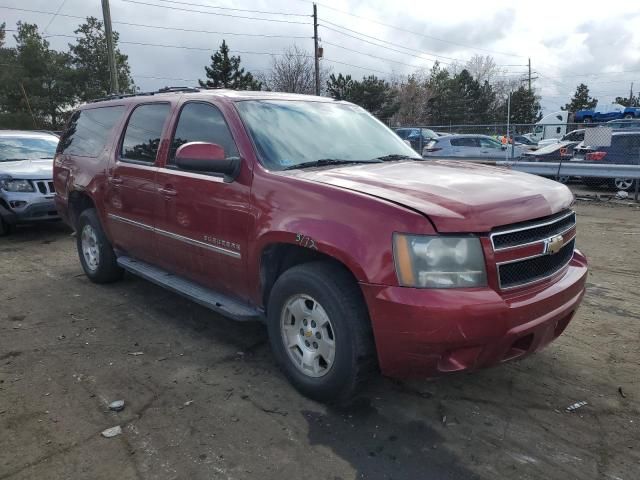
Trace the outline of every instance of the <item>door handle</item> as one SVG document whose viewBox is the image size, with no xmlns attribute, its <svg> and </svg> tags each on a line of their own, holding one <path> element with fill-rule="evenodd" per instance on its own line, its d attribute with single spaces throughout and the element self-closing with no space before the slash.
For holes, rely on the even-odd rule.
<svg viewBox="0 0 640 480">
<path fill-rule="evenodd" d="M 171 197 L 177 195 L 177 191 L 169 187 L 170 188 L 164 187 L 166 188 L 161 187 L 157 189 L 162 195 Z"/>
<path fill-rule="evenodd" d="M 120 177 L 111 177 L 110 179 L 110 183 L 112 183 L 114 185 L 120 185 L 124 182 L 123 181 Z"/>
</svg>

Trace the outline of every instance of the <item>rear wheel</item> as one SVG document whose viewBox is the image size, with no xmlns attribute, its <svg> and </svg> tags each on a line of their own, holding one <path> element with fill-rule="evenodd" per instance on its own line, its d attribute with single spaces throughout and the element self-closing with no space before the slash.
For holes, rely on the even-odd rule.
<svg viewBox="0 0 640 480">
<path fill-rule="evenodd" d="M 108 283 L 121 279 L 123 275 L 123 269 L 118 266 L 115 253 L 103 230 L 95 209 L 86 209 L 80 215 L 77 222 L 76 237 L 77 249 L 84 272 L 90 280 L 96 283 Z"/>
<path fill-rule="evenodd" d="M 635 185 L 634 179 L 620 178 L 615 178 L 610 183 L 611 187 L 619 191 L 629 191 L 633 189 Z"/>
<path fill-rule="evenodd" d="M 583 123 L 590 123 L 592 122 L 592 118 L 590 117 L 586 117 L 583 119 Z"/>
<path fill-rule="evenodd" d="M 357 283 L 342 267 L 326 262 L 314 262 L 291 268 L 280 276 L 273 287 L 268 304 L 268 327 L 270 342 L 276 359 L 291 383 L 303 394 L 317 401 L 333 403 L 343 403 L 350 400 L 375 369 L 375 350 L 368 312 Z"/>
<path fill-rule="evenodd" d="M 629 113 L 624 115 L 624 119 L 633 119 L 634 117 L 634 115 Z"/>
</svg>

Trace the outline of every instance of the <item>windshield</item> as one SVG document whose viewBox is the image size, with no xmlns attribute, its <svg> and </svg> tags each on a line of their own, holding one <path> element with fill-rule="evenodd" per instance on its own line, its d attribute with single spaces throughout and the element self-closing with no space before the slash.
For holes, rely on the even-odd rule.
<svg viewBox="0 0 640 480">
<path fill-rule="evenodd" d="M 17 137 L 0 137 L 0 162 L 5 161 L 23 160 L 46 159 L 53 158 L 58 144 L 58 139 L 54 137 L 49 138 L 25 137 Z"/>
<path fill-rule="evenodd" d="M 402 141 L 399 136 L 361 108 L 353 105 L 330 102 L 251 100 L 236 103 L 237 108 L 254 142 L 263 166 L 273 170 L 280 170 L 327 159 L 349 161 L 377 161 L 376 158 L 397 155 L 420 159 L 419 155 Z"/>
</svg>

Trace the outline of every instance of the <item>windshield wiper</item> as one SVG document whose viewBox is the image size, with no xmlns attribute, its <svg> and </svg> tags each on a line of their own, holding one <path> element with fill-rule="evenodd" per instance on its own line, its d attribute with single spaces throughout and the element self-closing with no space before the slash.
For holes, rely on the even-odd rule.
<svg viewBox="0 0 640 480">
<path fill-rule="evenodd" d="M 355 164 L 370 163 L 379 163 L 383 160 L 378 159 L 368 160 L 358 160 L 336 159 L 329 158 L 325 159 L 321 159 L 313 161 L 305 162 L 299 164 L 287 166 L 282 170 L 289 170 L 305 168 L 313 167 L 317 167 L 331 165 Z"/>
<path fill-rule="evenodd" d="M 392 161 L 408 159 L 411 160 L 423 160 L 423 158 L 419 157 L 413 157 L 408 155 L 400 154 L 391 154 L 383 156 L 377 157 L 376 158 L 375 160 L 384 161 Z"/>
</svg>

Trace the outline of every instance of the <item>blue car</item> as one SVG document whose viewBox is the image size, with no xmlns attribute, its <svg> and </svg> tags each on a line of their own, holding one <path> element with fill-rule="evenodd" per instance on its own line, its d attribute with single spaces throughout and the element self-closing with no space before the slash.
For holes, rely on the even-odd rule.
<svg viewBox="0 0 640 480">
<path fill-rule="evenodd" d="M 640 107 L 626 107 L 614 103 L 598 106 L 594 109 L 580 110 L 575 113 L 575 122 L 579 123 L 604 122 L 612 120 L 640 118 Z"/>
</svg>

